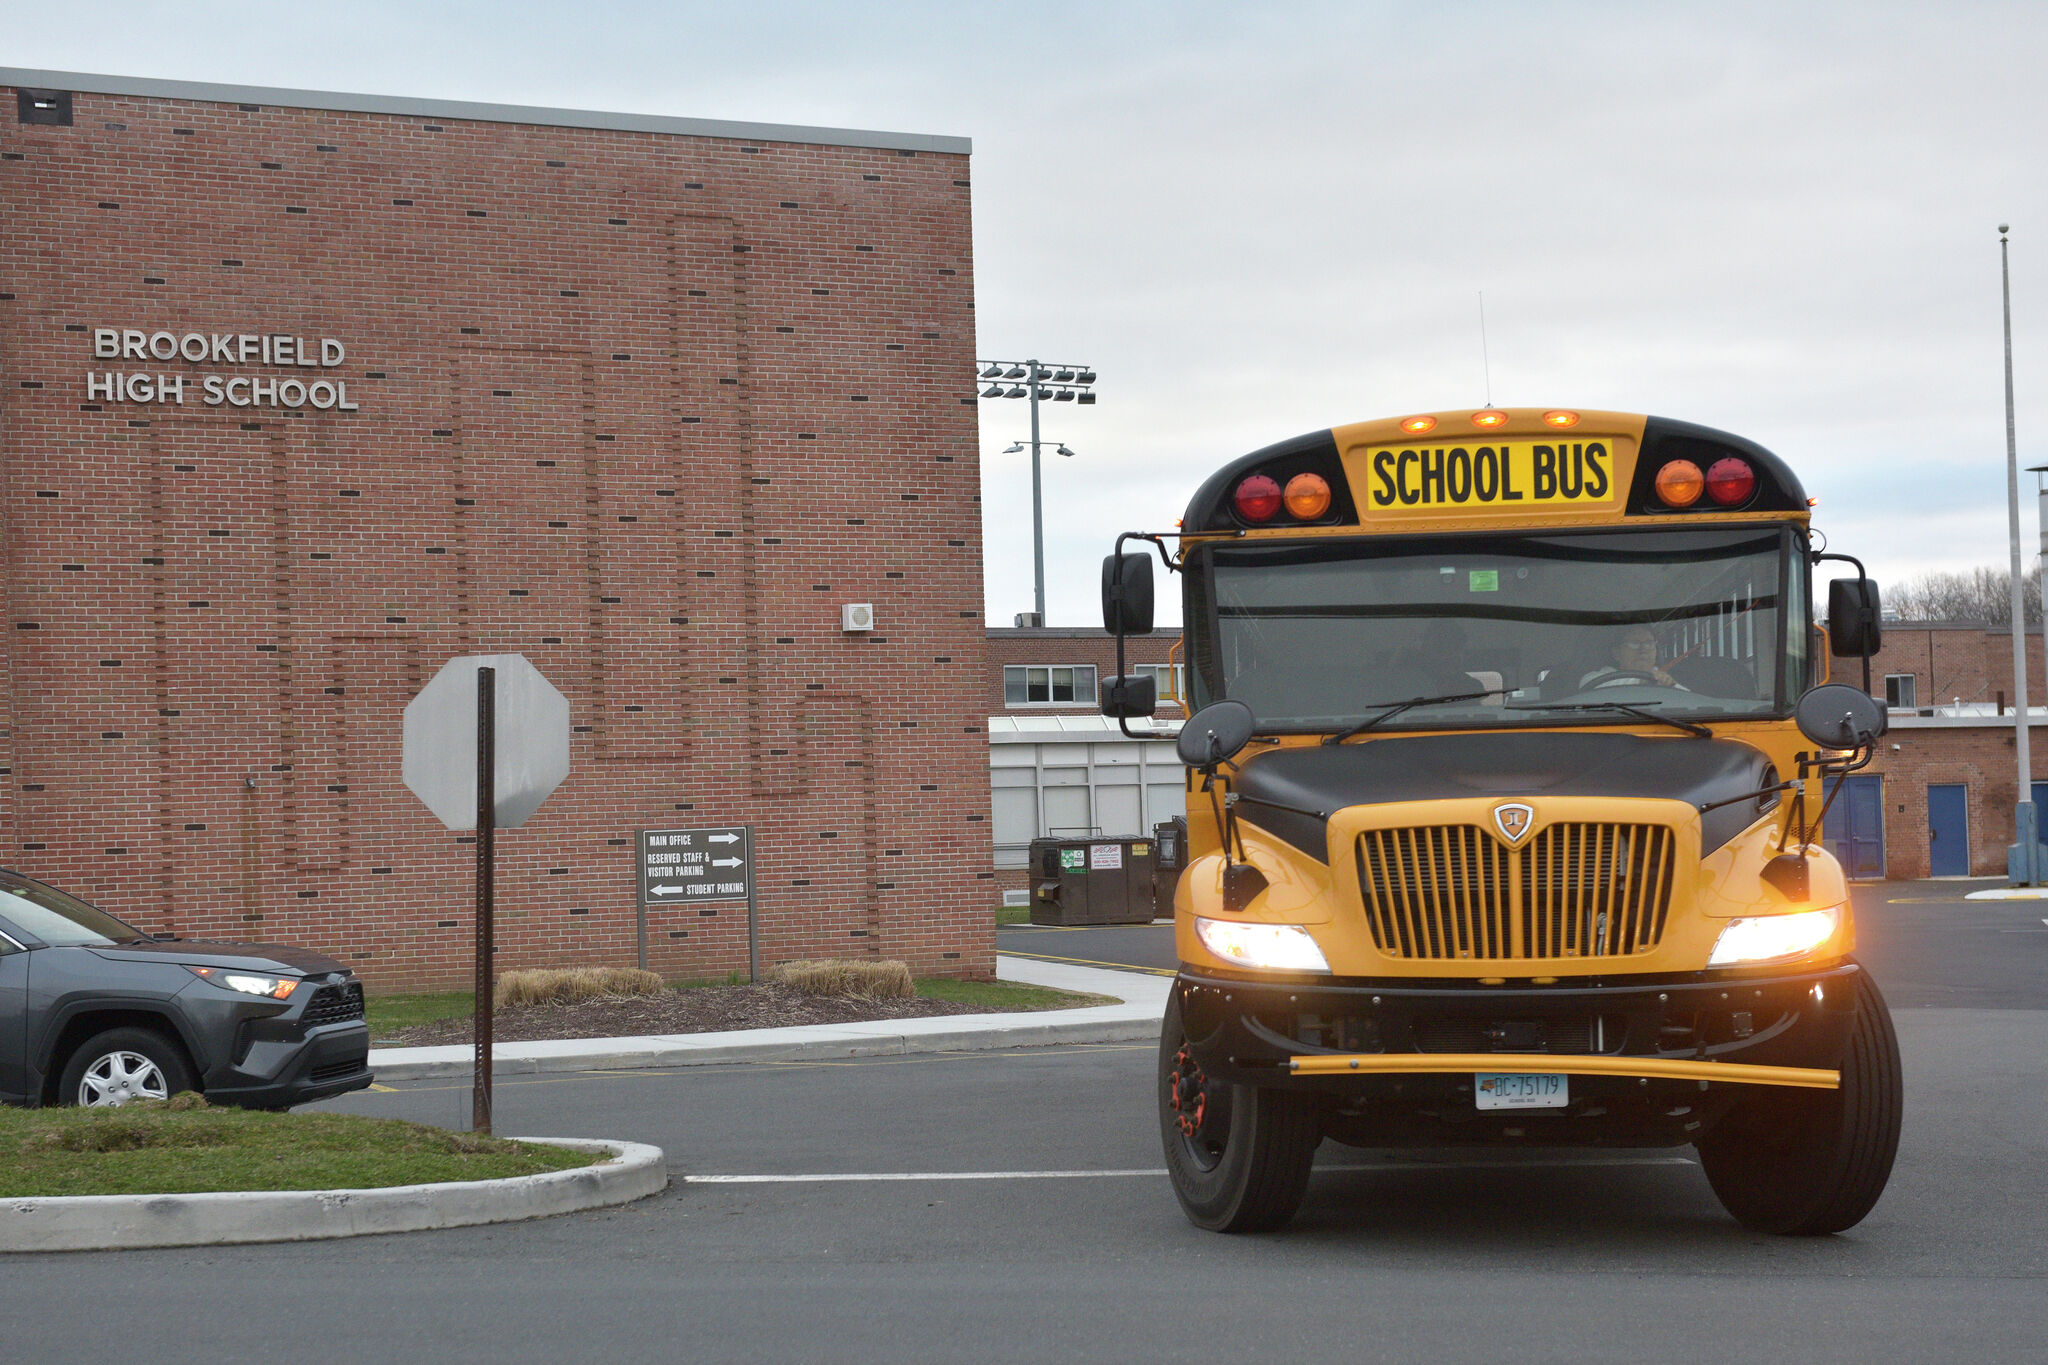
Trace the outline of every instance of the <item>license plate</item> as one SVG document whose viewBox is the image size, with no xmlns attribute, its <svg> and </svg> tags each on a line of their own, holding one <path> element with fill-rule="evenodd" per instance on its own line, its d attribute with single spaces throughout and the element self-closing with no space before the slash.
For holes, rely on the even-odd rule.
<svg viewBox="0 0 2048 1365">
<path fill-rule="evenodd" d="M 1475 1106 L 1480 1110 L 1566 1107 L 1569 1103 L 1569 1076 L 1557 1074 L 1476 1073 L 1474 1083 Z"/>
</svg>

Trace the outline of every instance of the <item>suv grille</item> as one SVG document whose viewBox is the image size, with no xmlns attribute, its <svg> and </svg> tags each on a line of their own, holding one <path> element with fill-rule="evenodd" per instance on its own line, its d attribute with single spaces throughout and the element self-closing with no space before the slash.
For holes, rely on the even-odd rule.
<svg viewBox="0 0 2048 1365">
<path fill-rule="evenodd" d="M 322 986 L 315 991 L 302 1018 L 305 1025 L 314 1026 L 330 1024 L 363 1018 L 365 1014 L 363 990 L 360 981 L 350 981 L 341 986 Z"/>
<path fill-rule="evenodd" d="M 1654 950 L 1661 938 L 1671 898 L 1675 835 L 1667 826 L 1566 822 L 1547 827 L 1520 849 L 1509 849 L 1478 825 L 1437 826 L 1365 831 L 1358 840 L 1357 855 L 1367 917 L 1376 945 L 1391 956 L 1409 959 L 1505 960 L 1625 956 Z"/>
</svg>

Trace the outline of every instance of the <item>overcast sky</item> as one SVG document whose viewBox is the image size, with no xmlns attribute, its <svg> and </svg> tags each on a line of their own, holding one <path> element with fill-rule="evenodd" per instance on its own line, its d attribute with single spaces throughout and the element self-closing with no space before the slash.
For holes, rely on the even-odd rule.
<svg viewBox="0 0 2048 1365">
<path fill-rule="evenodd" d="M 1801 471 L 1833 547 L 1864 556 L 1879 579 L 2007 561 L 2006 483 L 1997 224 L 2011 222 L 2020 465 L 2048 462 L 2048 4 L 1262 3 L 1258 4 L 558 3 L 123 4 L 70 0 L 13 10 L 0 62 L 32 68 L 971 136 L 980 355 L 1088 363 L 1101 374 L 1097 407 L 1047 407 L 1046 434 L 1078 452 L 1046 467 L 1050 623 L 1098 624 L 1097 566 L 1117 530 L 1169 528 L 1196 484 L 1221 462 L 1272 441 L 1342 422 L 1485 402 L 1509 405 L 1605 407 L 1684 418 L 1758 439 Z M 998 625 L 1032 604 L 1028 457 L 998 453 L 1028 431 L 1024 402 L 982 402 L 988 617 Z M 2022 474 L 2024 547 L 2037 548 L 2032 476 Z M 1484 292 L 1490 360 L 1482 359 L 1478 297 Z"/>
</svg>

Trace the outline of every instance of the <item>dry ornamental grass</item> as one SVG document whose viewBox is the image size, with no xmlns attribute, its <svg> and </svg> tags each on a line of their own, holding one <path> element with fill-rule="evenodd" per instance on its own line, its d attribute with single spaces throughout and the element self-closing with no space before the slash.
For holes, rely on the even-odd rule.
<svg viewBox="0 0 2048 1365">
<path fill-rule="evenodd" d="M 522 1005 L 580 1001 L 604 997 L 627 997 L 659 995 L 668 988 L 655 973 L 636 969 L 609 967 L 585 967 L 564 969 L 538 969 L 509 972 L 498 978 L 493 991 L 493 1006 L 499 1009 Z"/>
<path fill-rule="evenodd" d="M 786 962 L 777 966 L 770 972 L 770 980 L 806 994 L 824 996 L 859 996 L 878 999 L 909 998 L 916 994 L 908 966 L 900 961 L 815 960 Z"/>
</svg>

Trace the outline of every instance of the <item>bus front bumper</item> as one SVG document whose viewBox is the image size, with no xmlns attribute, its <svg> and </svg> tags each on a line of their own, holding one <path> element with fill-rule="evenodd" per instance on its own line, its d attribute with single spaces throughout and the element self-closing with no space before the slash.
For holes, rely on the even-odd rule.
<svg viewBox="0 0 2048 1365">
<path fill-rule="evenodd" d="M 1832 1090 L 1856 1010 L 1855 962 L 1770 976 L 1582 979 L 1544 986 L 1418 985 L 1411 982 L 1264 981 L 1213 975 L 1183 967 L 1175 986 L 1190 1050 L 1208 1077 L 1231 1083 L 1290 1089 L 1369 1091 L 1396 1078 L 1500 1073 L 1557 1074 L 1585 1077 L 1599 1090 L 1656 1082 L 1696 1088 L 1717 1083 Z"/>
</svg>

